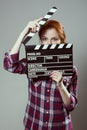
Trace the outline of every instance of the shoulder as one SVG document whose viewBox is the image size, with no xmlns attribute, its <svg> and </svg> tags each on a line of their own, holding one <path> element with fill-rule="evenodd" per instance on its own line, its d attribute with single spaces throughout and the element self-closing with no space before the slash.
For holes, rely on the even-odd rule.
<svg viewBox="0 0 87 130">
<path fill-rule="evenodd" d="M 76 66 L 74 64 L 73 69 L 73 78 L 77 78 L 78 76 L 78 71 Z"/>
<path fill-rule="evenodd" d="M 77 70 L 78 71 L 76 66 L 74 64 L 73 68 L 73 72 L 76 72 L 77 74 Z"/>
</svg>

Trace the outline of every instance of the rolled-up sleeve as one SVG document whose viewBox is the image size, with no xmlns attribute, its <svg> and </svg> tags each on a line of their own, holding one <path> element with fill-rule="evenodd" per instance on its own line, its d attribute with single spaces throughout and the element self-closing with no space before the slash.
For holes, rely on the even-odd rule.
<svg viewBox="0 0 87 130">
<path fill-rule="evenodd" d="M 77 100 L 78 94 L 78 83 L 77 79 L 78 79 L 77 69 L 74 65 L 73 71 L 73 75 L 70 83 L 68 87 L 68 91 L 70 92 L 70 105 L 68 106 L 66 106 L 66 109 L 69 111 L 71 111 L 77 106 L 78 102 L 78 98 Z"/>
<path fill-rule="evenodd" d="M 27 73 L 26 64 L 26 58 L 24 58 L 20 60 L 19 59 L 19 53 L 13 54 L 14 55 L 9 55 L 9 54 L 7 51 L 4 56 L 3 66 L 5 70 L 6 70 L 13 73 L 26 74 Z"/>
</svg>

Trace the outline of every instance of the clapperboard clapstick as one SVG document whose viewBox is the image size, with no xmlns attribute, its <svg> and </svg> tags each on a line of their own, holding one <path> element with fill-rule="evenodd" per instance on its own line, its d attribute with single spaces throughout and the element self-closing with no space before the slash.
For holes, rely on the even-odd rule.
<svg viewBox="0 0 87 130">
<path fill-rule="evenodd" d="M 57 11 L 57 8 L 56 7 L 52 7 L 49 11 L 39 23 L 39 25 L 44 25 L 49 18 Z M 32 32 L 31 32 L 27 35 L 26 36 L 23 41 L 23 43 L 24 45 L 28 43 L 28 41 L 36 34 Z M 37 29 L 37 31 L 38 31 L 38 30 Z"/>
<path fill-rule="evenodd" d="M 35 45 L 29 45 L 25 47 L 26 49 L 27 65 L 28 74 L 28 78 L 39 79 L 43 79 L 48 78 L 51 72 L 51 71 L 56 70 L 61 71 L 64 77 L 65 76 L 72 76 L 73 70 L 73 44 L 67 43 L 63 44 L 51 44 L 39 45 L 41 44 Z"/>
</svg>

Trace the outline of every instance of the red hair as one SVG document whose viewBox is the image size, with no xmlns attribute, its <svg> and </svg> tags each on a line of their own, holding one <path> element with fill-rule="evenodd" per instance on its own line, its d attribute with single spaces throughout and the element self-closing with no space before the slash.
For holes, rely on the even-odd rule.
<svg viewBox="0 0 87 130">
<path fill-rule="evenodd" d="M 65 43 L 66 41 L 66 36 L 64 30 L 64 29 L 60 23 L 61 22 L 59 22 L 55 20 L 49 20 L 42 26 L 41 27 L 38 33 L 40 39 L 40 41 L 43 35 L 44 35 L 47 30 L 53 28 L 57 30 L 59 37 L 61 41 L 61 43 Z"/>
</svg>

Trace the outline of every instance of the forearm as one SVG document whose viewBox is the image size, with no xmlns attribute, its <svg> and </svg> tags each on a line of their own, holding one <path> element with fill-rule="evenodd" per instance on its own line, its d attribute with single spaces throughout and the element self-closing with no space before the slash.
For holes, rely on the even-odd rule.
<svg viewBox="0 0 87 130">
<path fill-rule="evenodd" d="M 10 55 L 18 53 L 18 52 L 20 49 L 22 43 L 26 35 L 31 31 L 32 32 L 36 32 L 37 27 L 40 28 L 40 26 L 38 22 L 42 19 L 42 17 L 34 21 L 30 21 L 24 29 L 17 40 L 15 44 L 9 53 Z"/>
<path fill-rule="evenodd" d="M 65 105 L 67 109 L 67 110 L 72 111 L 75 107 L 77 104 L 77 87 L 78 89 L 77 82 L 77 73 L 76 68 L 73 68 L 73 76 L 71 80 L 70 81 L 69 85 L 67 87 L 68 87 L 68 91 L 67 89 L 65 85 L 65 83 L 63 83 L 62 73 L 58 71 L 53 71 L 50 76 L 52 79 L 53 80 L 57 83 L 57 88 L 59 91 L 62 98 L 63 102 Z M 68 82 L 67 79 L 66 82 Z"/>
<path fill-rule="evenodd" d="M 18 53 L 18 52 L 20 49 L 23 39 L 25 35 L 25 32 L 23 31 L 18 38 L 16 42 L 13 47 L 9 53 L 9 55 L 12 55 Z"/>
<path fill-rule="evenodd" d="M 63 101 L 65 105 L 65 106 L 69 106 L 71 102 L 70 101 L 70 94 L 63 83 L 64 82 L 61 82 L 58 87 L 60 93 Z"/>
</svg>

